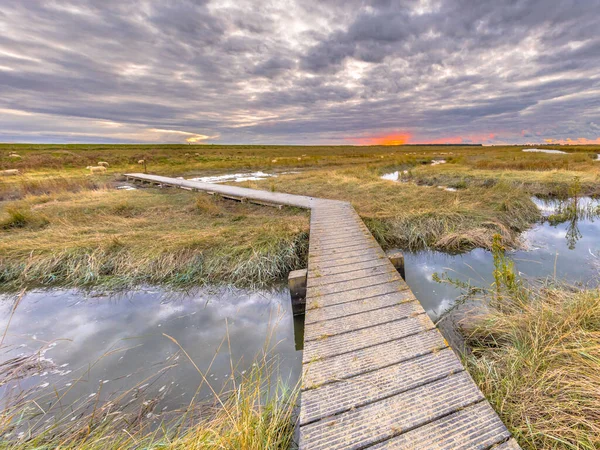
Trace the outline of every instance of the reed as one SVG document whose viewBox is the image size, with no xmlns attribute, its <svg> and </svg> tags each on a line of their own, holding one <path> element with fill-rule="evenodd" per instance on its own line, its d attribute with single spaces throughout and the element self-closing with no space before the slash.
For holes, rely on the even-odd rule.
<svg viewBox="0 0 600 450">
<path fill-rule="evenodd" d="M 512 263 L 504 254 L 502 245 L 497 237 L 494 245 L 495 267 L 495 282 L 491 289 L 485 290 L 478 307 L 470 310 L 460 322 L 470 354 L 464 357 L 464 363 L 476 382 L 497 412 L 524 449 L 600 449 L 600 398 L 597 393 L 600 381 L 600 290 L 570 287 L 551 279 L 535 283 L 524 282 L 516 275 Z"/>
<path fill-rule="evenodd" d="M 101 399 L 102 385 L 95 395 L 83 397 L 67 403 L 65 399 L 68 392 L 79 383 L 88 384 L 89 370 L 104 358 L 128 349 L 118 347 L 108 352 L 88 367 L 76 371 L 75 379 L 66 387 L 57 386 L 52 390 L 38 390 L 35 386 L 26 390 L 8 390 L 2 401 L 3 408 L 0 412 L 0 448 L 17 450 L 36 449 L 148 449 L 219 449 L 228 448 L 251 449 L 288 449 L 292 443 L 296 419 L 294 415 L 300 386 L 287 384 L 281 381 L 274 349 L 268 337 L 264 350 L 257 355 L 248 373 L 238 370 L 235 362 L 231 361 L 232 375 L 218 392 L 209 385 L 205 374 L 210 372 L 212 362 L 205 370 L 201 370 L 174 338 L 165 335 L 179 350 L 134 386 Z M 152 388 L 165 373 L 175 368 L 179 364 L 191 364 L 197 372 L 198 382 L 196 393 L 189 404 L 173 411 L 165 412 L 160 409 L 161 402 L 169 396 L 169 390 Z M 41 371 L 40 362 L 44 347 L 37 354 L 13 359 L 0 365 L 0 385 L 17 386 L 20 379 Z M 199 401 L 197 395 L 200 389 L 208 386 L 212 392 L 212 399 Z"/>
</svg>

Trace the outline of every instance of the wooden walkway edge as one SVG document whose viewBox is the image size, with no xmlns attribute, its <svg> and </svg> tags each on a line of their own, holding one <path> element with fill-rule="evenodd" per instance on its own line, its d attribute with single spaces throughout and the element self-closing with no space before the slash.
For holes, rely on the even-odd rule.
<svg viewBox="0 0 600 450">
<path fill-rule="evenodd" d="M 247 201 L 311 209 L 306 304 L 302 386 L 299 424 L 301 449 L 480 449 L 515 450 L 520 448 L 482 394 L 447 343 L 350 204 L 345 202 L 135 173 L 125 175 L 132 180 L 214 193 Z"/>
</svg>

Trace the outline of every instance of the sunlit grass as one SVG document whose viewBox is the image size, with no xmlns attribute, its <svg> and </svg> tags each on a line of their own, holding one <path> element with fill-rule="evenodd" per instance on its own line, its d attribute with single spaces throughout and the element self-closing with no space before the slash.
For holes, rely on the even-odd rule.
<svg viewBox="0 0 600 450">
<path fill-rule="evenodd" d="M 600 398 L 597 393 L 600 381 L 600 291 L 569 287 L 551 280 L 532 284 L 518 278 L 512 263 L 504 254 L 497 238 L 494 245 L 495 283 L 480 299 L 479 307 L 466 312 L 460 323 L 471 353 L 464 358 L 467 369 L 508 428 L 525 449 L 600 449 Z"/>
<path fill-rule="evenodd" d="M 0 217 L 4 232 L 0 231 L 0 281 L 3 289 L 15 289 L 25 286 L 60 286 L 122 289 L 141 284 L 161 284 L 183 287 L 225 282 L 242 286 L 260 286 L 271 283 L 302 264 L 307 245 L 308 220 L 305 212 L 293 209 L 280 210 L 214 199 L 205 194 L 195 194 L 185 191 L 163 191 L 156 189 L 129 191 L 101 189 L 76 193 L 65 192 L 49 195 L 27 197 L 11 204 L 16 212 L 9 208 Z M 44 226 L 38 226 L 43 218 Z"/>
<path fill-rule="evenodd" d="M 186 177 L 258 170 L 281 174 L 263 181 L 243 184 L 250 187 L 351 201 L 382 246 L 416 250 L 428 248 L 456 252 L 478 247 L 491 248 L 493 234 L 500 233 L 509 247 L 519 247 L 519 234 L 540 218 L 529 195 L 566 196 L 576 176 L 581 182 L 581 195 L 600 194 L 600 164 L 592 159 L 600 146 L 560 147 L 570 154 L 523 153 L 521 147 L 390 146 L 361 147 L 122 145 L 38 145 L 0 144 L 0 169 L 18 168 L 24 175 L 0 178 L 0 282 L 4 290 L 34 285 L 95 286 L 113 289 L 126 288 L 141 283 L 157 283 L 183 287 L 210 282 L 258 286 L 274 282 L 289 270 L 305 265 L 309 213 L 288 209 L 280 210 L 215 201 L 204 195 L 162 190 L 156 188 L 125 192 L 115 190 L 124 173 L 144 170 L 136 161 L 146 159 L 149 173 Z M 110 164 L 105 174 L 91 174 L 84 167 L 106 161 Z M 382 173 L 399 170 L 403 182 L 381 180 Z M 7 156 L 12 150 L 23 156 L 16 160 Z M 431 166 L 433 159 L 444 159 L 448 163 Z"/>
</svg>

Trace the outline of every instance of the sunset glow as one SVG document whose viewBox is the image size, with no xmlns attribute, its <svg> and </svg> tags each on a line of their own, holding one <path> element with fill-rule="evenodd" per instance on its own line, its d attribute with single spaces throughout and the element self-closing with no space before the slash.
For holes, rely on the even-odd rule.
<svg viewBox="0 0 600 450">
<path fill-rule="evenodd" d="M 596 145 L 600 144 L 600 137 L 593 139 L 583 138 L 579 138 L 571 139 L 572 138 L 560 139 L 544 139 L 544 142 L 548 144 L 571 145 Z"/>
<path fill-rule="evenodd" d="M 408 144 L 556 145 L 600 143 L 599 38 L 598 0 L 553 3 L 550 9 L 543 0 L 511 2 L 483 2 L 465 13 L 462 3 L 445 0 L 421 0 L 409 2 L 322 2 L 314 0 L 275 2 L 209 0 L 170 2 L 156 0 L 107 2 L 87 0 L 19 1 L 2 1 L 0 28 L 7 39 L 0 41 L 0 75 L 3 91 L 0 100 L 0 142 L 75 143 L 134 143 L 324 145 L 400 146 Z"/>
<path fill-rule="evenodd" d="M 395 133 L 382 136 L 371 137 L 367 138 L 362 138 L 352 139 L 356 145 L 362 145 L 366 146 L 373 145 L 394 146 L 407 144 L 412 137 L 410 133 Z"/>
<path fill-rule="evenodd" d="M 499 136 L 495 133 L 482 133 L 448 136 L 435 138 L 431 138 L 415 136 L 409 132 L 398 132 L 379 136 L 355 138 L 349 139 L 356 145 L 361 145 L 365 146 L 376 145 L 392 146 L 410 144 L 475 144 L 491 144 Z"/>
</svg>

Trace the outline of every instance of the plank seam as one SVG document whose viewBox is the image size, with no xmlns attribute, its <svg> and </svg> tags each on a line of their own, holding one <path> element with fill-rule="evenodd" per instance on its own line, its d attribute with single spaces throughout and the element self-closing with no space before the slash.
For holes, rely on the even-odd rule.
<svg viewBox="0 0 600 450">
<path fill-rule="evenodd" d="M 444 418 L 450 415 L 477 404 L 487 400 L 484 398 L 472 402 L 460 407 L 454 409 L 441 415 L 418 424 L 411 427 L 408 427 L 400 432 L 393 433 L 385 438 L 377 440 L 366 445 L 356 447 L 356 450 L 363 450 L 373 446 L 384 442 L 401 435 L 413 430 L 420 428 L 433 422 Z"/>
<path fill-rule="evenodd" d="M 304 392 L 316 389 L 323 386 L 333 384 L 342 381 L 349 380 L 358 376 L 370 373 L 396 365 L 400 364 L 432 354 L 438 352 L 448 349 L 453 350 L 447 345 L 435 348 L 427 351 L 420 354 L 408 357 L 392 363 L 383 365 L 373 369 L 367 369 L 347 377 L 342 377 L 319 383 L 317 387 L 301 387 L 300 391 Z M 405 338 L 403 336 L 402 338 L 394 339 L 399 341 Z M 394 340 L 388 342 L 393 342 Z M 420 332 L 415 334 L 422 333 Z"/>
<path fill-rule="evenodd" d="M 363 242 L 355 243 L 348 245 L 343 245 L 335 247 L 320 248 L 309 247 L 311 251 L 315 251 L 320 253 L 322 252 L 326 252 L 332 250 L 342 249 L 347 248 L 357 248 L 363 246 L 366 248 L 372 248 L 379 245 L 377 243 L 368 241 Z"/>
<path fill-rule="evenodd" d="M 395 289 L 389 292 L 381 294 L 371 295 L 373 296 L 362 297 L 358 299 L 326 305 L 321 305 L 317 307 L 307 308 L 307 312 L 314 309 L 324 308 L 332 306 L 336 306 L 351 303 L 358 301 L 365 300 L 377 297 L 405 291 L 410 290 L 407 285 L 405 289 L 399 290 Z M 306 297 L 307 304 L 310 299 L 322 297 L 326 295 L 331 295 L 332 294 L 325 294 L 325 295 L 312 297 Z M 361 287 L 356 289 L 362 289 Z M 380 283 L 383 284 L 388 284 L 386 283 Z M 372 286 L 377 286 L 376 284 Z"/>
<path fill-rule="evenodd" d="M 389 305 L 378 307 L 362 311 L 338 316 L 327 319 L 324 319 L 311 322 L 305 322 L 305 325 L 311 325 L 330 321 L 362 314 L 367 312 L 371 312 L 383 309 L 396 307 L 401 304 L 409 303 L 414 302 L 418 302 L 417 298 L 413 298 L 406 301 L 399 302 Z M 315 309 L 321 309 L 319 308 L 312 308 Z M 336 305 L 330 305 L 333 306 L 338 306 Z M 356 300 L 359 301 L 361 300 Z"/>
<path fill-rule="evenodd" d="M 332 293 L 313 295 L 309 295 L 307 294 L 306 300 L 312 299 L 314 298 L 325 297 L 329 295 L 335 295 L 341 293 L 362 289 L 370 287 L 377 286 L 389 283 L 396 282 L 401 280 L 401 277 L 398 275 L 399 280 L 389 280 L 384 282 L 372 284 L 373 285 L 362 286 L 357 288 L 353 288 L 345 290 L 333 292 Z M 318 286 L 316 286 L 312 289 L 314 289 L 318 288 Z"/>
<path fill-rule="evenodd" d="M 307 279 L 309 280 L 318 279 L 324 278 L 332 276 L 341 275 L 362 270 L 368 270 L 374 268 L 383 266 L 387 264 L 387 262 L 383 261 L 379 264 L 365 268 L 349 270 L 347 271 L 339 272 L 331 274 L 316 276 L 310 276 L 310 273 Z M 376 258 L 376 259 L 368 261 L 366 261 L 358 263 L 350 263 L 351 265 L 363 263 L 373 261 L 379 261 L 382 259 L 380 258 Z M 314 269 L 311 271 L 320 270 L 318 269 Z"/>
<path fill-rule="evenodd" d="M 330 269 L 328 268 L 342 267 L 344 266 L 357 264 L 357 262 L 349 262 L 351 263 L 347 263 L 331 266 L 325 267 L 321 267 L 320 269 Z M 378 257 L 364 261 L 360 261 L 359 263 L 361 263 L 379 260 L 383 259 L 385 259 L 381 257 Z M 309 267 L 309 272 L 312 270 L 320 270 L 318 268 L 314 269 L 316 268 L 310 269 Z"/>
<path fill-rule="evenodd" d="M 382 322 L 377 323 L 364 326 L 359 325 L 355 328 L 348 330 L 332 334 L 324 333 L 327 338 L 336 336 L 335 337 L 350 333 L 388 324 L 405 320 L 427 314 L 424 310 L 423 312 L 414 313 L 409 315 Z M 311 339 L 305 339 L 305 343 L 310 342 L 318 341 L 322 339 L 322 336 Z M 396 305 L 392 305 L 391 307 L 398 306 Z M 363 314 L 362 312 L 358 314 Z"/>
<path fill-rule="evenodd" d="M 355 409 L 370 405 L 387 399 L 395 396 L 409 392 L 415 389 L 421 388 L 429 384 L 437 382 L 454 375 L 465 372 L 464 367 L 458 370 L 453 370 L 449 372 L 432 379 L 407 388 L 396 391 L 388 391 L 389 393 L 375 399 L 361 403 L 356 404 L 348 408 L 329 415 L 320 417 L 315 419 L 300 423 L 300 426 L 308 425 L 324 419 L 328 419 L 339 415 L 349 411 Z M 352 379 L 350 378 L 343 380 L 346 381 Z M 381 371 L 382 368 L 376 369 Z M 391 367 L 391 365 L 386 367 Z"/>
<path fill-rule="evenodd" d="M 367 349 L 376 346 L 392 342 L 397 341 L 422 333 L 430 331 L 436 329 L 434 325 L 433 327 L 424 329 L 416 332 L 405 335 L 399 338 L 390 339 L 385 341 L 379 342 L 362 347 L 357 348 L 339 353 L 334 354 L 326 356 L 319 357 L 319 361 L 323 361 L 335 357 L 342 355 L 352 353 L 361 350 Z M 376 326 L 383 325 L 381 324 L 377 324 Z"/>
<path fill-rule="evenodd" d="M 345 245 L 342 243 L 338 244 L 341 246 L 329 247 L 322 247 L 318 246 L 316 247 L 314 246 L 310 247 L 311 250 L 320 251 L 334 250 L 340 248 L 345 248 L 354 247 L 362 245 L 372 245 L 373 241 L 369 239 L 365 239 L 365 241 L 363 242 L 358 242 L 347 245 Z"/>
<path fill-rule="evenodd" d="M 330 286 L 341 283 L 345 283 L 351 281 L 359 280 L 376 276 L 384 275 L 388 274 L 392 274 L 396 271 L 394 267 L 394 271 L 390 270 L 387 272 L 371 274 L 364 276 L 353 278 L 349 278 L 344 280 L 338 281 L 334 281 L 329 283 L 325 283 L 317 285 L 308 285 L 307 288 L 310 289 L 314 289 L 325 286 Z M 325 276 L 321 277 L 315 277 L 317 279 L 321 278 L 325 278 Z M 365 270 L 364 268 L 360 270 Z M 342 292 L 344 291 L 339 291 Z"/>
</svg>

